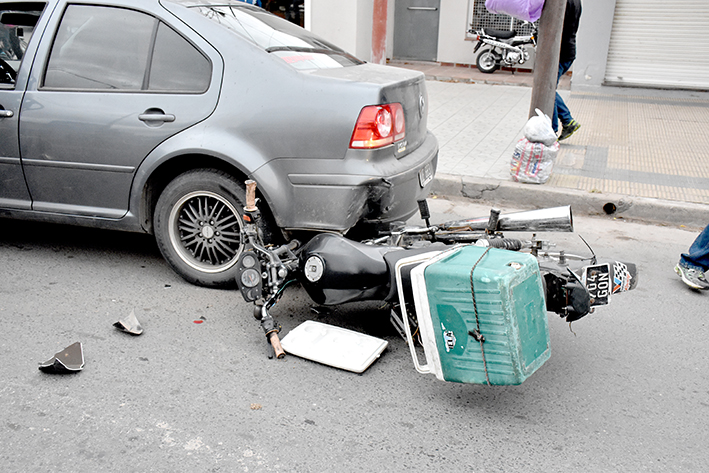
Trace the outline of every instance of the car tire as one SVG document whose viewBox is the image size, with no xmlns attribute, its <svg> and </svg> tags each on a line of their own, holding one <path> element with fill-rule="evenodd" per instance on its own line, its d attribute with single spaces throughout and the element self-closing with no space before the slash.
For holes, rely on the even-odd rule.
<svg viewBox="0 0 709 473">
<path fill-rule="evenodd" d="M 245 190 L 242 184 L 225 172 L 209 169 L 199 169 L 183 173 L 169 183 L 159 197 L 154 214 L 154 233 L 160 251 L 171 267 L 183 278 L 189 282 L 204 287 L 230 287 L 234 285 L 238 258 L 243 249 L 242 235 L 243 223 L 242 217 L 245 200 Z M 261 209 L 261 228 L 267 241 L 275 227 L 267 209 Z"/>
</svg>

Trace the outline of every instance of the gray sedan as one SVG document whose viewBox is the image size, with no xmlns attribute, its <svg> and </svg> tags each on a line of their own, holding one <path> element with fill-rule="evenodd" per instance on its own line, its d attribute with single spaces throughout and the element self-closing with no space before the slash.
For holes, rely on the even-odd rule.
<svg viewBox="0 0 709 473">
<path fill-rule="evenodd" d="M 366 235 L 387 224 L 410 217 L 427 194 L 437 165 L 438 142 L 426 128 L 427 98 L 423 75 L 417 72 L 365 63 L 309 32 L 259 8 L 241 2 L 145 0 L 44 1 L 0 1 L 0 216 L 154 234 L 162 254 L 175 271 L 191 283 L 219 287 L 233 283 L 235 265 L 242 248 L 242 215 L 245 202 L 244 180 L 257 180 L 264 233 L 275 241 L 320 231 Z"/>
</svg>

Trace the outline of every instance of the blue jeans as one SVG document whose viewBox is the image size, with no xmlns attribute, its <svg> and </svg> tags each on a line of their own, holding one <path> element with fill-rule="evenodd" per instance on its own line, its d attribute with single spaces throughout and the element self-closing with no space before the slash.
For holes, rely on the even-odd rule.
<svg viewBox="0 0 709 473">
<path fill-rule="evenodd" d="M 691 246 L 687 254 L 682 254 L 680 258 L 680 263 L 695 269 L 698 269 L 704 271 L 709 271 L 709 224 L 695 240 Z"/>
<path fill-rule="evenodd" d="M 556 91 L 554 109 L 552 120 L 552 127 L 554 132 L 558 132 L 558 121 L 561 121 L 562 126 L 569 123 L 572 119 L 571 113 L 560 95 Z M 572 61 L 560 62 L 559 65 L 557 81 L 557 86 L 560 79 L 569 69 L 574 61 Z"/>
</svg>

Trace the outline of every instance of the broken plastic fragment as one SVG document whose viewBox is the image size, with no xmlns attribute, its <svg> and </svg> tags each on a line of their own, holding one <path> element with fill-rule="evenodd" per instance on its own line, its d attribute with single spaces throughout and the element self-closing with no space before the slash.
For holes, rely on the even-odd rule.
<svg viewBox="0 0 709 473">
<path fill-rule="evenodd" d="M 381 354 L 388 345 L 388 341 L 350 330 L 310 320 L 308 320 L 289 332 L 281 341 L 284 350 L 290 354 L 338 368 L 358 373 L 364 372 Z"/>
<path fill-rule="evenodd" d="M 60 374 L 76 372 L 82 370 L 84 365 L 83 349 L 80 342 L 77 342 L 67 347 L 62 351 L 57 353 L 51 358 L 45 362 L 39 365 L 39 369 L 44 372 Z"/>
<path fill-rule="evenodd" d="M 136 317 L 133 309 L 130 314 L 125 318 L 113 324 L 114 327 L 118 328 L 118 329 L 136 336 L 142 334 L 143 329 L 140 323 Z"/>
</svg>

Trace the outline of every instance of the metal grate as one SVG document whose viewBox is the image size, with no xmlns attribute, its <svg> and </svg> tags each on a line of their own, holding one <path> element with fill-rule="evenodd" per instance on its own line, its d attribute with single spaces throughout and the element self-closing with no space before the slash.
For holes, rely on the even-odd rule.
<svg viewBox="0 0 709 473">
<path fill-rule="evenodd" d="M 470 28 L 477 31 L 482 28 L 489 28 L 508 31 L 513 30 L 522 35 L 528 35 L 532 33 L 533 29 L 533 24 L 522 20 L 517 19 L 505 14 L 494 14 L 488 11 L 485 6 L 485 0 L 469 0 L 472 4 L 472 18 Z"/>
</svg>

